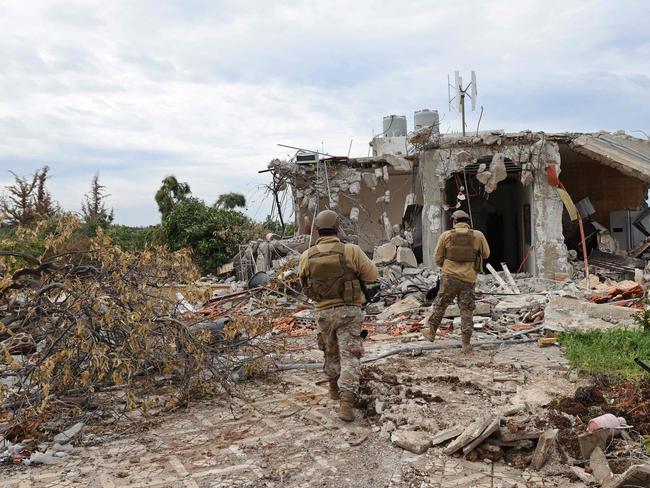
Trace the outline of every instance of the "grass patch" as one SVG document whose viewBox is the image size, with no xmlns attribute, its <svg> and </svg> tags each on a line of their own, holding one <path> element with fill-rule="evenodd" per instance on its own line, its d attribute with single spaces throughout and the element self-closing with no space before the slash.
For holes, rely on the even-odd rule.
<svg viewBox="0 0 650 488">
<path fill-rule="evenodd" d="M 572 367 L 578 371 L 590 374 L 605 375 L 613 380 L 639 380 L 649 375 L 634 362 L 634 358 L 639 358 L 650 363 L 650 333 L 643 330 L 617 329 L 603 331 L 599 330 L 580 332 L 561 333 L 558 340 L 565 350 L 565 354 Z"/>
</svg>

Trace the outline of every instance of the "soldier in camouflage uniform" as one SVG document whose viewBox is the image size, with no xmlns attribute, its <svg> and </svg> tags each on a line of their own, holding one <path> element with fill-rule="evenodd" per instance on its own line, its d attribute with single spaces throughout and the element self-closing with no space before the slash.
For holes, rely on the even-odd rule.
<svg viewBox="0 0 650 488">
<path fill-rule="evenodd" d="M 475 307 L 475 301 L 474 294 L 477 272 L 481 270 L 483 260 L 489 257 L 490 251 L 489 246 L 483 234 L 479 231 L 470 229 L 469 222 L 469 216 L 463 210 L 457 210 L 452 215 L 453 229 L 445 232 L 440 236 L 435 252 L 435 263 L 442 270 L 440 290 L 434 303 L 432 313 L 428 320 L 430 331 L 424 334 L 431 341 L 435 340 L 435 335 L 447 308 L 456 297 L 460 311 L 461 321 L 462 352 L 471 353 L 470 341 L 473 330 L 473 314 Z"/>
<path fill-rule="evenodd" d="M 378 281 L 378 273 L 374 264 L 357 245 L 340 242 L 337 236 L 338 226 L 338 216 L 334 211 L 326 210 L 317 215 L 315 225 L 320 236 L 315 245 L 303 253 L 300 260 L 300 277 L 303 289 L 316 303 L 319 348 L 324 351 L 324 371 L 329 380 L 329 390 L 331 399 L 340 399 L 339 417 L 346 422 L 354 420 L 354 406 L 359 387 L 360 361 L 363 351 L 361 328 L 364 316 L 362 309 L 365 299 L 362 289 L 362 284 Z"/>
</svg>

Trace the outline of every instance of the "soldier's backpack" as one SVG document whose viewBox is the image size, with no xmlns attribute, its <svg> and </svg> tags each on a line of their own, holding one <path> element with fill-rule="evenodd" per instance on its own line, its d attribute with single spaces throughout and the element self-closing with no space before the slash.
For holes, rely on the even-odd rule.
<svg viewBox="0 0 650 488">
<path fill-rule="evenodd" d="M 310 298 L 318 302 L 327 300 L 340 299 L 345 303 L 354 303 L 358 301 L 362 293 L 360 281 L 347 265 L 345 257 L 345 244 L 338 242 L 328 251 L 321 251 L 317 245 L 310 248 L 307 257 L 305 278 L 303 282 L 303 292 Z"/>
</svg>

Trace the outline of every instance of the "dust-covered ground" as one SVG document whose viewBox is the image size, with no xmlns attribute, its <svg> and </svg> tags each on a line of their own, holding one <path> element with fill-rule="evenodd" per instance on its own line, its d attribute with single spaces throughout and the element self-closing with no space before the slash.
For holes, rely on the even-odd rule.
<svg viewBox="0 0 650 488">
<path fill-rule="evenodd" d="M 586 486 L 572 477 L 570 468 L 553 458 L 539 473 L 526 468 L 533 449 L 504 452 L 494 461 L 474 454 L 466 458 L 442 454 L 443 443 L 418 456 L 392 444 L 390 438 L 393 429 L 414 429 L 433 433 L 452 426 L 465 426 L 481 415 L 498 411 L 508 404 L 525 403 L 528 408 L 511 419 L 516 423 L 544 427 L 550 425 L 548 405 L 554 400 L 573 395 L 578 383 L 575 375 L 570 374 L 558 347 L 541 348 L 535 343 L 477 350 L 472 357 L 463 356 L 455 349 L 398 355 L 364 366 L 361 403 L 355 423 L 347 424 L 336 418 L 336 403 L 328 398 L 321 371 L 295 370 L 248 382 L 244 390 L 246 397 L 228 403 L 216 400 L 193 405 L 186 409 L 144 422 L 87 428 L 79 447 L 59 464 L 48 466 L 17 466 L 0 468 L 1 486 L 14 488 L 74 486 L 107 487 L 129 486 L 186 487 L 499 487 Z M 322 359 L 312 336 L 297 339 L 291 361 L 312 362 Z M 401 346 L 403 339 L 377 334 L 365 343 L 366 357 Z M 455 341 L 443 338 L 442 343 Z"/>
</svg>

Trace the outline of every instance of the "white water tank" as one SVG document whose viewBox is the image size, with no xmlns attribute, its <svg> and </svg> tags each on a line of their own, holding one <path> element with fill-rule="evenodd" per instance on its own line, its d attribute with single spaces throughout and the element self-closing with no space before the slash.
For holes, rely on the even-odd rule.
<svg viewBox="0 0 650 488">
<path fill-rule="evenodd" d="M 383 117 L 383 137 L 392 137 L 407 136 L 407 121 L 406 116 L 400 115 L 391 115 Z"/>
<path fill-rule="evenodd" d="M 422 109 L 415 112 L 414 115 L 414 130 L 420 129 L 424 127 L 432 127 L 434 132 L 439 133 L 439 116 L 437 110 Z"/>
</svg>

